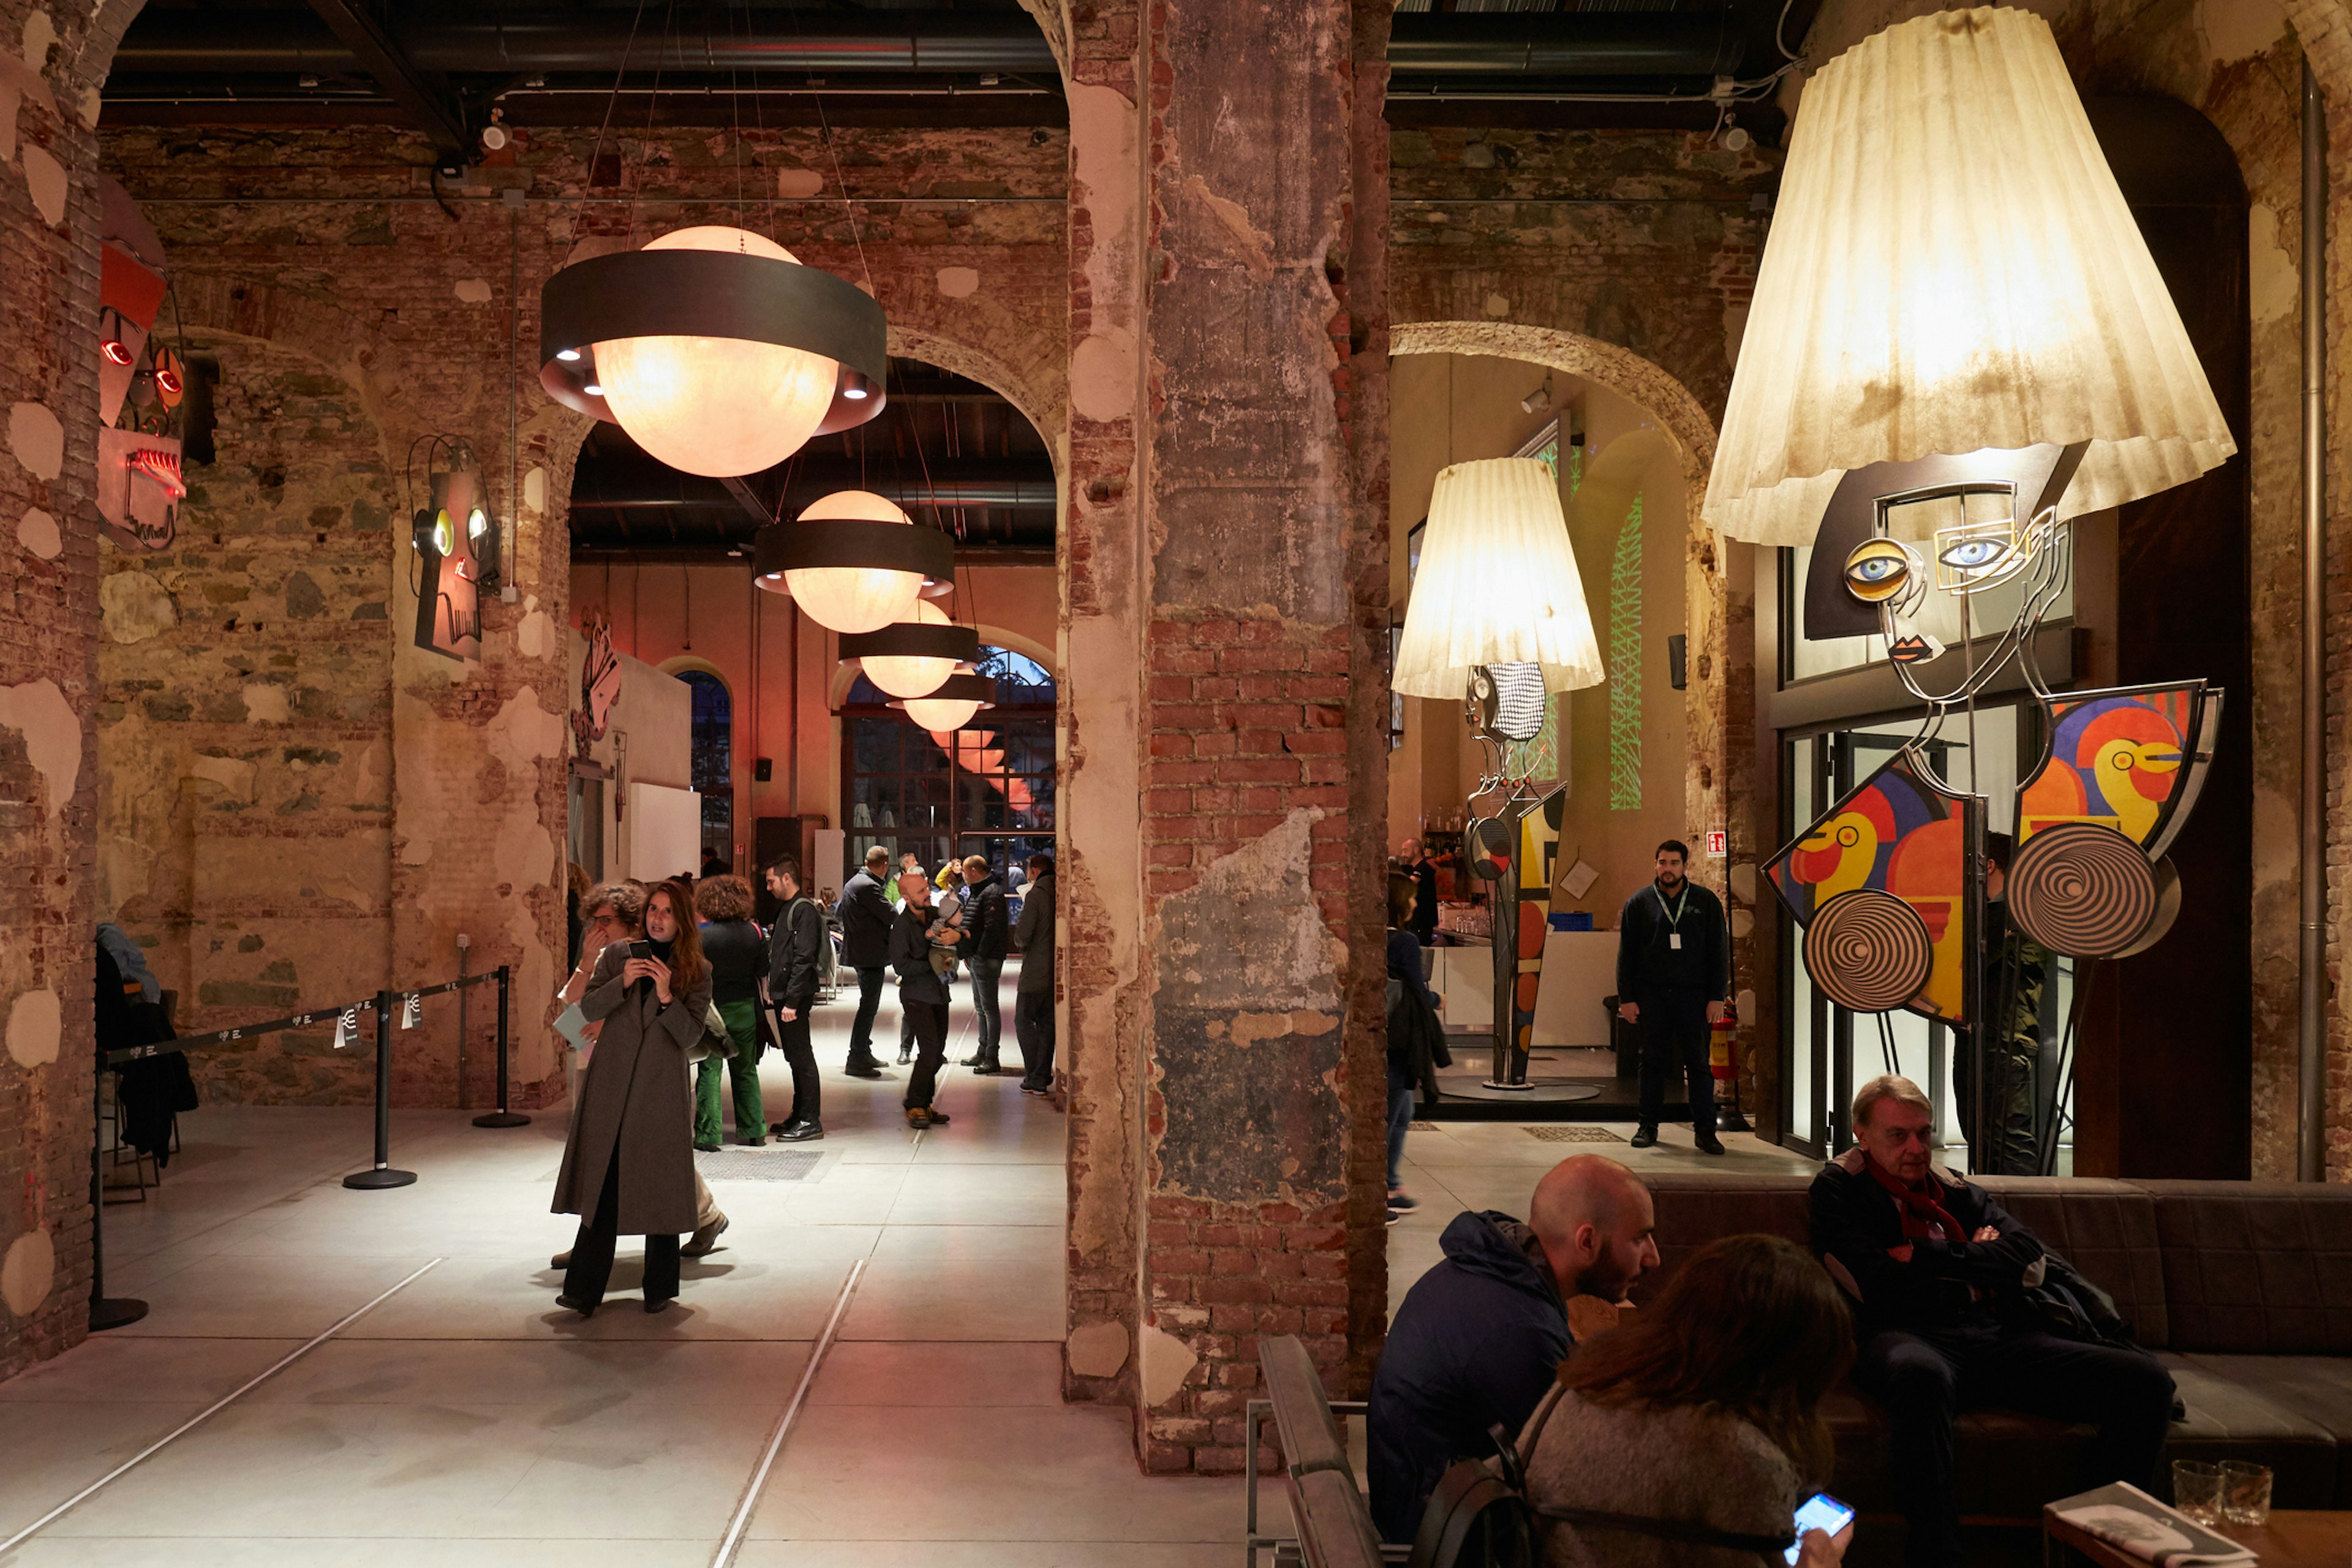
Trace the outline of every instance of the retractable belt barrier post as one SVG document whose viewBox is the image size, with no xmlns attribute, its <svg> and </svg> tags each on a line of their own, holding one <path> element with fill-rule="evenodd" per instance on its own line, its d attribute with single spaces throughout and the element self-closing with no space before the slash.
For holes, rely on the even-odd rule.
<svg viewBox="0 0 2352 1568">
<path fill-rule="evenodd" d="M 392 1012 L 396 994 L 389 990 L 378 992 L 374 1000 L 376 1042 L 374 1120 L 374 1158 L 372 1169 L 346 1176 L 342 1183 L 348 1189 L 376 1190 L 413 1184 L 416 1180 L 415 1173 L 389 1167 L 389 1102 L 391 1095 L 391 1065 Z"/>
<path fill-rule="evenodd" d="M 498 1110 L 473 1119 L 475 1126 L 488 1128 L 505 1128 L 527 1125 L 532 1121 L 530 1116 L 511 1111 L 509 1105 L 510 1081 L 509 1068 L 509 1005 L 510 967 L 502 963 L 494 973 L 498 989 L 497 1036 Z"/>
</svg>

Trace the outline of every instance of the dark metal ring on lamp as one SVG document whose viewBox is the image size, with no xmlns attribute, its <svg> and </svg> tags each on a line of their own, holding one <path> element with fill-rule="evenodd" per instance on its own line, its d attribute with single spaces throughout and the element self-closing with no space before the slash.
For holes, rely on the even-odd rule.
<svg viewBox="0 0 2352 1568">
<path fill-rule="evenodd" d="M 931 581 L 948 581 L 953 573 L 953 545 L 948 534 L 928 526 L 851 519 L 823 519 L 804 514 L 796 523 L 762 527 L 756 537 L 755 578 L 764 587 L 783 592 L 782 574 L 787 571 L 823 568 L 866 568 L 918 573 Z"/>
<path fill-rule="evenodd" d="M 949 678 L 940 688 L 918 699 L 892 700 L 888 706 L 908 713 L 921 722 L 916 710 L 923 705 L 945 703 L 971 703 L 974 711 L 958 721 L 958 725 L 968 722 L 976 713 L 994 707 L 995 683 L 990 677 L 975 674 L 960 674 Z"/>
<path fill-rule="evenodd" d="M 836 361 L 841 371 L 832 404 L 815 434 L 849 429 L 875 418 L 886 403 L 887 323 L 880 303 L 853 285 L 819 268 L 755 255 L 697 249 L 641 249 L 586 259 L 557 271 L 541 289 L 541 386 L 558 402 L 606 422 L 614 422 L 596 381 L 593 347 L 597 342 L 635 337 L 690 336 L 743 340 L 798 349 Z"/>
<path fill-rule="evenodd" d="M 980 645 L 977 630 L 971 626 L 901 622 L 872 633 L 841 635 L 838 640 L 838 654 L 841 658 L 944 658 L 962 662 L 976 660 Z"/>
</svg>

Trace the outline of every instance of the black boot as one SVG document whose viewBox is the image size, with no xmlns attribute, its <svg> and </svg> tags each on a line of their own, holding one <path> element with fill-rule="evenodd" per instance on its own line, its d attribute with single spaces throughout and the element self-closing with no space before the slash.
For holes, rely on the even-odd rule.
<svg viewBox="0 0 2352 1568">
<path fill-rule="evenodd" d="M 790 1121 L 773 1134 L 777 1142 L 785 1143 L 821 1140 L 824 1134 L 820 1121 L 814 1120 L 801 1121 Z"/>
</svg>

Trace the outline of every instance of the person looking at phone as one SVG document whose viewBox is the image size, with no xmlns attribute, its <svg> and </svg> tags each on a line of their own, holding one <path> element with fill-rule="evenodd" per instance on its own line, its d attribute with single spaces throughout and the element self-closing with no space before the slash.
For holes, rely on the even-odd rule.
<svg viewBox="0 0 2352 1568">
<path fill-rule="evenodd" d="M 1801 1510 L 1831 1472 L 1834 1453 L 1820 1404 L 1853 1359 L 1851 1318 L 1837 1288 L 1805 1249 L 1780 1237 L 1748 1235 L 1718 1239 L 1683 1264 L 1658 1300 L 1625 1324 L 1591 1338 L 1570 1355 L 1519 1438 L 1528 1502 L 1538 1510 L 1547 1568 L 1713 1568 L 1738 1564 L 1830 1568 L 1842 1562 L 1852 1533 L 1851 1513 L 1830 1499 L 1805 1510 L 1807 1519 L 1845 1520 L 1838 1530 L 1796 1530 Z"/>
<path fill-rule="evenodd" d="M 1832 1274 L 1857 1303 L 1859 1348 L 1854 1381 L 1885 1407 L 1890 1424 L 1890 1468 L 1907 1524 L 1906 1561 L 1916 1568 L 1951 1568 L 1964 1561 L 1955 1495 L 1952 1421 L 1963 1409 L 1991 1405 L 2095 1426 L 2075 1478 L 2052 1477 L 2051 1498 L 2121 1480 L 2147 1489 L 2168 1429 L 2176 1387 L 2165 1367 L 2130 1341 L 2111 1304 L 1982 1189 L 1933 1163 L 1933 1111 L 1927 1095 L 1910 1079 L 1887 1074 L 1861 1086 L 1850 1116 L 1856 1146 L 1816 1175 L 1809 1194 L 1811 1237 Z M 2055 1320 L 2025 1294 L 2055 1289 L 2083 1321 L 2078 1338 L 2051 1331 Z"/>
<path fill-rule="evenodd" d="M 685 1070 L 688 1051 L 700 1041 L 711 996 L 711 978 L 698 942 L 692 896 L 681 881 L 655 885 L 646 899 L 643 940 L 610 942 L 601 954 L 581 1008 L 588 1018 L 604 1024 L 584 1075 L 557 1180 L 552 1211 L 582 1216 L 558 1303 L 586 1317 L 602 1303 L 620 1233 L 645 1237 L 644 1306 L 648 1312 L 660 1311 L 679 1291 L 679 1236 L 696 1227 L 695 1173 L 688 1138 L 693 1110 Z"/>
<path fill-rule="evenodd" d="M 961 933 L 934 903 L 930 879 L 919 868 L 901 873 L 899 883 L 902 903 L 890 935 L 889 958 L 899 982 L 902 1013 L 909 1022 L 916 1046 L 915 1063 L 903 1102 L 908 1124 L 917 1130 L 948 1123 L 951 1118 L 933 1107 L 937 1078 L 944 1058 L 950 994 L 942 967 L 934 962 L 933 949 L 943 944 L 951 955 L 953 939 Z"/>
</svg>

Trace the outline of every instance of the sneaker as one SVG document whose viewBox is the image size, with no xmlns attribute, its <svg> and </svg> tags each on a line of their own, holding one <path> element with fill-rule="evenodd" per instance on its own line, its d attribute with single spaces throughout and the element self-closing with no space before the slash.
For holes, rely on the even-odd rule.
<svg viewBox="0 0 2352 1568">
<path fill-rule="evenodd" d="M 897 1061 L 898 1065 L 908 1065 L 913 1060 L 913 1054 L 910 1048 L 902 1047 L 898 1055 Z"/>
<path fill-rule="evenodd" d="M 1654 1147 L 1658 1142 L 1657 1129 L 1654 1125 L 1642 1124 L 1630 1141 L 1630 1146 L 1634 1149 L 1644 1149 Z"/>
<path fill-rule="evenodd" d="M 1390 1191 L 1387 1200 L 1387 1205 L 1391 1211 L 1411 1211 L 1418 1207 L 1418 1201 L 1400 1189 Z"/>
<path fill-rule="evenodd" d="M 713 1225 L 704 1227 L 698 1227 L 679 1251 L 682 1258 L 702 1258 L 718 1248 L 718 1238 L 729 1228 L 730 1221 L 722 1215 Z"/>
<path fill-rule="evenodd" d="M 716 1142 L 704 1142 L 697 1141 L 693 1145 L 694 1150 L 698 1152 L 716 1152 L 719 1151 L 720 1145 Z"/>
<path fill-rule="evenodd" d="M 998 1063 L 992 1061 L 984 1061 L 971 1066 L 971 1070 L 974 1076 L 995 1076 L 1001 1074 L 1003 1070 Z"/>
<path fill-rule="evenodd" d="M 880 1062 L 869 1059 L 862 1063 L 853 1063 L 846 1065 L 843 1070 L 845 1076 L 866 1079 L 878 1079 L 883 1076 Z"/>
<path fill-rule="evenodd" d="M 1696 1139 L 1696 1145 L 1700 1152 L 1713 1156 L 1724 1156 L 1727 1152 L 1726 1147 L 1715 1134 L 1709 1133 L 1701 1135 Z"/>
<path fill-rule="evenodd" d="M 794 1142 L 821 1140 L 824 1136 L 821 1122 L 814 1121 L 790 1121 L 775 1134 L 778 1142 Z"/>
<path fill-rule="evenodd" d="M 1024 1081 L 1020 1087 L 1023 1094 L 1045 1099 L 1050 1096 L 1051 1090 L 1047 1088 L 1032 1085 Z"/>
<path fill-rule="evenodd" d="M 1388 1210 L 1385 1223 L 1388 1226 L 1392 1226 L 1399 1223 L 1403 1216 L 1403 1212 L 1392 1207 Z"/>
</svg>

